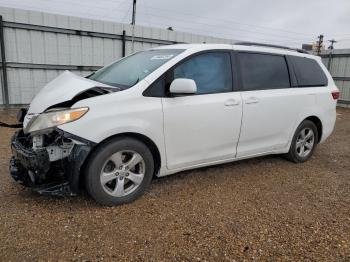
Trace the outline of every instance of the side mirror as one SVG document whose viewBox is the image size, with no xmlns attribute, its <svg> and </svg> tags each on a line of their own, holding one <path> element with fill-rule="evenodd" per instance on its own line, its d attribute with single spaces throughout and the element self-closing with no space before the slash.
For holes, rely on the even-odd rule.
<svg viewBox="0 0 350 262">
<path fill-rule="evenodd" d="M 195 81 L 191 79 L 182 78 L 178 78 L 178 79 L 173 80 L 170 86 L 170 93 L 173 94 L 195 94 L 197 91 L 197 87 Z"/>
</svg>

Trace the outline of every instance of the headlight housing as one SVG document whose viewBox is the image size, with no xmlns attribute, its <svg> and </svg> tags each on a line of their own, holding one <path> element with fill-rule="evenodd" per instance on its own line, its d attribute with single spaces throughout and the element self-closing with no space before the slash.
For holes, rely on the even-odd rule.
<svg viewBox="0 0 350 262">
<path fill-rule="evenodd" d="M 89 108 L 87 107 L 83 107 L 79 108 L 75 108 L 64 110 L 51 111 L 40 114 L 35 117 L 33 117 L 32 121 L 30 121 L 24 130 L 25 133 L 29 133 L 43 130 L 58 126 L 67 123 L 75 121 L 79 119 L 88 112 Z"/>
</svg>

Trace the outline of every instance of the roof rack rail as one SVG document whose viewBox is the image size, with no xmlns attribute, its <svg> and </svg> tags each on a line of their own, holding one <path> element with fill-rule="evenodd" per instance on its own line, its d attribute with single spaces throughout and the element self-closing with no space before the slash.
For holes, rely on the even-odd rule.
<svg viewBox="0 0 350 262">
<path fill-rule="evenodd" d="M 301 53 L 304 53 L 309 54 L 306 50 L 300 49 L 296 49 L 284 46 L 268 44 L 252 42 L 235 42 L 234 45 L 254 46 L 269 47 L 273 48 L 284 49 L 294 51 Z"/>
</svg>

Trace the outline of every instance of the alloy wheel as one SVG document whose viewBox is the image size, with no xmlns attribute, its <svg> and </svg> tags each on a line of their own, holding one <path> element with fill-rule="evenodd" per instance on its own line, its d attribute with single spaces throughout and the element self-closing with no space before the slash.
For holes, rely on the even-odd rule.
<svg viewBox="0 0 350 262">
<path fill-rule="evenodd" d="M 296 142 L 296 149 L 298 156 L 304 158 L 308 156 L 311 152 L 314 146 L 315 140 L 315 135 L 312 129 L 310 128 L 303 128 L 299 133 Z"/>
<path fill-rule="evenodd" d="M 105 192 L 114 197 L 122 197 L 128 195 L 134 191 L 139 187 L 142 182 L 145 175 L 146 166 L 144 160 L 140 154 L 134 151 L 128 150 L 117 152 L 110 156 L 103 166 L 100 176 L 100 181 L 103 188 Z"/>
</svg>

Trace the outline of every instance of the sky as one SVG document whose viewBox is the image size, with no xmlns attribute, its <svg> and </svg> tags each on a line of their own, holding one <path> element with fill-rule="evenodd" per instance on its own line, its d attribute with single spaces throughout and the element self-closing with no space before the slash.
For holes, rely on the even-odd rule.
<svg viewBox="0 0 350 262">
<path fill-rule="evenodd" d="M 301 43 L 311 43 L 316 41 L 318 35 L 323 34 L 327 48 L 329 40 L 334 39 L 338 41 L 334 48 L 350 48 L 350 0 L 240 0 L 155 0 L 137 0 L 137 9 L 136 24 L 155 27 L 166 28 L 170 26 L 175 30 L 236 40 L 260 42 L 295 47 L 301 47 Z M 132 7 L 132 0 L 0 0 L 0 6 L 11 7 L 102 20 L 127 23 L 131 23 Z"/>
</svg>

